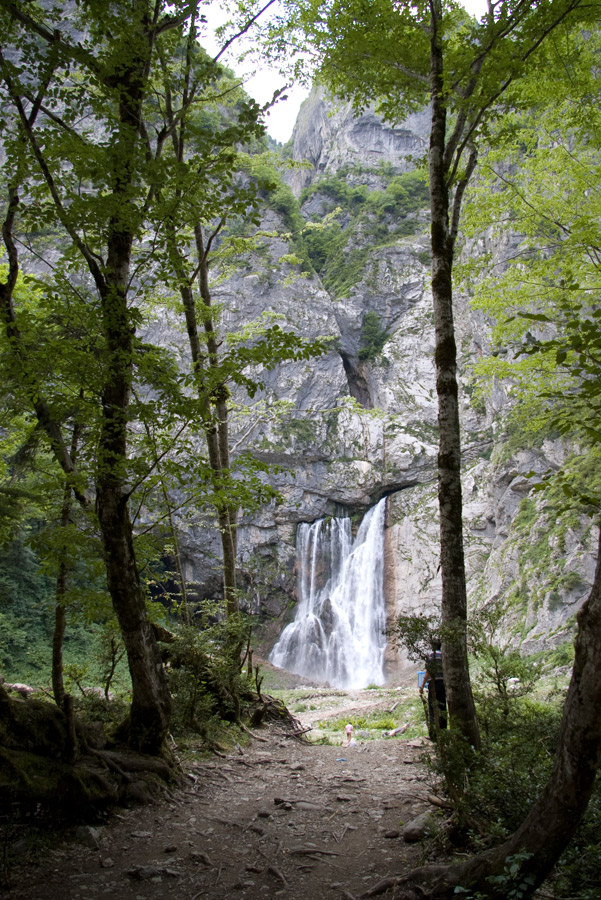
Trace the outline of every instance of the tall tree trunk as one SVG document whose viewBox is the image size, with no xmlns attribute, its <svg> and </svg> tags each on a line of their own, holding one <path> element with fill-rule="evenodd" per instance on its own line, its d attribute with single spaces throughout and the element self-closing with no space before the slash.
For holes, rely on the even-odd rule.
<svg viewBox="0 0 601 900">
<path fill-rule="evenodd" d="M 101 532 L 108 588 L 119 624 L 127 654 L 132 683 L 132 695 L 128 739 L 132 746 L 140 751 L 154 753 L 159 752 L 168 729 L 171 710 L 171 700 L 155 636 L 147 616 L 145 598 L 137 567 L 133 543 L 133 531 L 129 513 L 129 496 L 126 483 L 128 410 L 131 389 L 133 350 L 126 291 L 132 235 L 113 232 L 108 268 L 112 283 L 102 298 L 103 328 L 107 345 L 108 360 L 106 381 L 102 399 L 102 424 L 98 450 L 98 472 L 96 480 L 96 506 Z"/>
<path fill-rule="evenodd" d="M 463 537 L 461 475 L 461 453 L 456 364 L 456 348 L 453 318 L 452 273 L 454 242 L 449 223 L 449 188 L 445 164 L 446 118 L 443 78 L 443 56 L 438 28 L 441 14 L 439 0 L 432 2 L 432 26 L 430 67 L 431 125 L 429 157 L 429 171 L 431 215 L 432 284 L 435 333 L 435 353 L 436 383 L 439 413 L 438 496 L 439 501 L 442 585 L 442 621 L 443 667 L 451 725 L 457 727 L 472 746 L 479 748 L 480 741 L 470 681 L 467 653 L 467 601 Z"/>
<path fill-rule="evenodd" d="M 63 671 L 63 653 L 64 637 L 66 629 L 66 611 L 63 598 L 66 590 L 67 566 L 61 559 L 57 577 L 55 615 L 52 643 L 52 686 L 55 703 L 62 708 L 64 702 L 65 694 Z"/>
<path fill-rule="evenodd" d="M 185 273 L 185 265 L 174 236 L 172 240 L 173 257 L 180 283 L 180 293 L 183 304 L 193 369 L 195 375 L 199 399 L 202 404 L 202 412 L 210 466 L 213 474 L 216 490 L 228 476 L 230 467 L 228 427 L 227 390 L 225 386 L 217 388 L 210 400 L 206 395 L 205 365 L 210 368 L 218 366 L 218 349 L 211 312 L 211 297 L 208 278 L 208 267 L 201 226 L 195 224 L 195 238 L 198 260 L 198 277 L 201 299 L 204 305 L 202 318 L 205 336 L 206 357 L 201 345 L 194 294 Z M 236 507 L 218 496 L 215 503 L 222 550 L 224 597 L 227 617 L 230 621 L 234 620 L 239 612 L 236 577 Z"/>
<path fill-rule="evenodd" d="M 102 535 L 108 587 L 119 624 L 127 654 L 132 683 L 132 694 L 128 738 L 134 748 L 143 752 L 159 753 L 168 729 L 171 711 L 171 700 L 157 643 L 146 610 L 145 598 L 136 564 L 132 538 L 132 529 L 127 503 L 119 486 L 104 478 L 97 486 L 97 506 Z"/>
<path fill-rule="evenodd" d="M 66 628 L 66 611 L 65 607 L 68 571 L 64 550 L 60 550 L 56 589 L 55 621 L 52 644 L 52 681 L 53 693 L 56 704 L 62 708 L 64 704 L 65 695 L 63 671 L 63 652 L 64 636 Z M 61 530 L 66 529 L 70 522 L 72 506 L 72 488 L 71 481 L 67 478 L 65 482 L 61 511 L 60 526 Z M 70 452 L 71 461 L 74 466 L 76 460 L 81 427 L 79 423 L 74 422 Z M 84 394 L 82 389 L 80 393 L 80 400 L 83 400 Z M 61 538 L 61 547 L 64 546 L 64 538 Z"/>
<path fill-rule="evenodd" d="M 102 328 L 106 344 L 106 371 L 102 395 L 102 421 L 98 445 L 96 484 L 96 507 L 101 533 L 108 588 L 124 641 L 132 683 L 132 700 L 129 723 L 128 740 L 136 750 L 153 753 L 160 751 L 169 726 L 171 701 L 156 639 L 146 611 L 145 596 L 136 563 L 129 507 L 127 452 L 128 416 L 133 374 L 133 335 L 135 329 L 128 310 L 128 292 L 131 275 L 131 252 L 140 212 L 132 198 L 139 148 L 142 107 L 148 80 L 156 30 L 157 4 L 153 14 L 146 0 L 133 0 L 123 36 L 114 47 L 115 60 L 119 57 L 114 86 L 118 104 L 117 127 L 111 145 L 110 190 L 114 213 L 108 227 L 106 266 L 100 271 L 93 258 L 87 258 L 101 298 Z"/>
<path fill-rule="evenodd" d="M 237 539 L 236 506 L 227 502 L 220 502 L 217 509 L 221 536 L 223 556 L 224 595 L 228 618 L 232 619 L 237 616 L 239 609 L 237 595 L 236 569 Z M 230 468 L 228 415 L 227 403 L 229 389 L 223 384 L 217 391 L 214 399 L 215 423 L 209 439 L 209 452 L 215 461 L 220 479 L 229 476 Z M 204 307 L 203 321 L 209 368 L 219 366 L 218 349 L 211 309 L 211 297 L 208 274 L 208 265 L 200 223 L 195 224 L 195 236 L 200 263 L 199 274 L 199 288 Z"/>
<path fill-rule="evenodd" d="M 102 538 L 108 588 L 121 630 L 132 680 L 132 698 L 128 739 L 132 746 L 141 751 L 153 753 L 159 752 L 168 729 L 171 711 L 171 700 L 156 639 L 147 615 L 145 597 L 137 567 L 133 542 L 133 530 L 129 512 L 129 495 L 126 475 L 127 464 L 128 411 L 132 385 L 133 361 L 133 331 L 129 317 L 127 294 L 133 233 L 128 230 L 122 231 L 117 219 L 110 233 L 106 288 L 102 293 L 102 320 L 107 349 L 107 372 L 102 398 L 102 424 L 98 449 L 98 472 L 96 480 L 96 506 Z M 129 96 L 122 106 L 124 143 L 131 141 L 132 127 Z M 134 146 L 122 149 L 122 158 L 132 160 Z M 116 193 L 120 193 L 122 173 L 116 170 Z"/>
<path fill-rule="evenodd" d="M 103 331 L 107 350 L 106 378 L 102 396 L 102 423 L 99 441 L 96 486 L 96 505 L 101 531 L 108 587 L 123 637 L 132 681 L 132 698 L 128 740 L 138 751 L 159 752 L 168 729 L 171 711 L 171 700 L 155 635 L 147 616 L 145 598 L 135 559 L 127 477 L 127 446 L 128 416 L 133 374 L 133 327 L 128 308 L 128 290 L 131 274 L 131 253 L 139 212 L 130 199 L 136 176 L 136 161 L 139 148 L 142 106 L 148 80 L 155 35 L 155 24 L 151 21 L 149 7 L 145 0 L 134 0 L 129 26 L 136 24 L 140 37 L 123 43 L 119 76 L 119 126 L 113 146 L 111 180 L 112 198 L 116 211 L 109 225 L 106 268 L 102 279 L 97 279 L 101 301 Z"/>
</svg>

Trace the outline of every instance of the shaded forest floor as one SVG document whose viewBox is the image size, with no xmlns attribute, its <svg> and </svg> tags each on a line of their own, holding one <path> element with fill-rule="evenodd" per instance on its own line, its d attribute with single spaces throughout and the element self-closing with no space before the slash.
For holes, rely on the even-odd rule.
<svg viewBox="0 0 601 900">
<path fill-rule="evenodd" d="M 357 746 L 343 747 L 342 719 L 359 721 L 363 716 L 391 716 L 400 724 L 415 696 L 415 688 L 345 692 L 308 686 L 281 694 L 296 716 L 320 738 L 331 743 L 306 744 L 287 736 L 280 727 L 270 726 L 257 732 L 263 740 L 251 739 L 245 747 L 237 746 L 223 757 L 196 757 L 190 745 L 182 757 L 186 786 L 166 795 L 159 804 L 119 810 L 111 815 L 103 826 L 81 827 L 37 842 L 22 830 L 5 846 L 4 891 L 9 900 L 94 900 L 108 894 L 124 900 L 196 900 L 227 897 L 270 898 L 357 897 L 383 878 L 421 863 L 423 846 L 403 841 L 403 826 L 426 809 L 433 810 L 427 799 L 429 778 L 423 756 L 430 752 L 429 742 L 413 728 L 414 737 L 375 737 L 383 732 L 357 726 Z"/>
</svg>

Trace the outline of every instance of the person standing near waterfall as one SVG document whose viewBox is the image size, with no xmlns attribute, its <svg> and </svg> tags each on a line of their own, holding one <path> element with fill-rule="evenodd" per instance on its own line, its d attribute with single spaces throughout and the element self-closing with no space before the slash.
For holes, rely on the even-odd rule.
<svg viewBox="0 0 601 900">
<path fill-rule="evenodd" d="M 432 642 L 432 652 L 428 657 L 425 664 L 426 668 L 424 679 L 419 689 L 419 694 L 423 695 L 424 684 L 428 686 L 428 721 L 429 739 L 435 740 L 438 729 L 446 729 L 447 725 L 446 710 L 446 694 L 443 676 L 442 663 L 441 641 L 435 638 Z"/>
<path fill-rule="evenodd" d="M 343 746 L 350 747 L 352 738 L 353 729 L 353 725 L 349 722 L 345 727 L 346 740 L 346 744 Z"/>
</svg>

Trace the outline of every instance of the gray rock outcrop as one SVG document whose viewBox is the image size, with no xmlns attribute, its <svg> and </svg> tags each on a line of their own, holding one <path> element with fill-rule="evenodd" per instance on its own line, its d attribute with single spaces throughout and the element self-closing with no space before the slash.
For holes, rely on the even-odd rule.
<svg viewBox="0 0 601 900">
<path fill-rule="evenodd" d="M 434 611 L 441 601 L 436 486 L 437 425 L 427 215 L 413 215 L 401 235 L 390 230 L 392 219 L 379 213 L 358 218 L 340 209 L 335 215 L 341 233 L 348 233 L 347 259 L 362 262 L 355 277 L 341 289 L 327 290 L 316 274 L 303 274 L 289 263 L 290 244 L 284 224 L 274 211 L 266 214 L 264 248 L 259 261 L 215 289 L 215 298 L 224 308 L 223 325 L 230 332 L 265 315 L 274 316 L 309 340 L 323 335 L 332 339 L 331 351 L 320 357 L 251 373 L 264 384 L 249 406 L 247 398 L 233 421 L 232 444 L 279 468 L 268 476 L 280 499 L 240 518 L 238 558 L 251 609 L 271 624 L 266 640 L 275 640 L 295 600 L 295 534 L 297 524 L 330 515 L 361 514 L 385 494 L 390 495 L 387 518 L 385 587 L 390 620 L 400 611 Z M 510 396 L 501 384 L 477 407 L 471 401 L 471 362 L 489 351 L 488 325 L 482 314 L 471 310 L 467 297 L 457 293 L 456 304 L 464 459 L 465 540 L 470 602 L 483 607 L 502 600 L 507 606 L 502 639 L 529 652 L 558 645 L 569 634 L 570 620 L 587 596 L 594 572 L 595 529 L 584 519 L 560 530 L 531 490 L 548 469 L 559 466 L 566 451 L 562 443 L 550 441 L 538 448 L 511 453 L 503 449 L 503 435 L 499 423 Z M 386 126 L 372 109 L 355 118 L 348 104 L 333 106 L 320 88 L 303 105 L 294 133 L 294 158 L 309 160 L 310 168 L 293 170 L 288 177 L 295 193 L 312 188 L 300 209 L 307 222 L 327 216 L 337 203 L 319 188 L 321 178 L 345 170 L 344 184 L 381 192 L 385 186 L 382 161 L 398 174 L 408 171 L 427 145 L 428 111 L 413 115 L 400 127 Z M 215 591 L 218 553 L 216 544 L 211 573 L 210 554 L 212 527 L 209 523 L 189 529 L 185 542 L 186 572 L 202 594 Z M 365 314 L 374 312 L 386 333 L 380 350 L 368 357 L 361 353 Z M 392 677 L 404 661 L 395 651 L 389 650 L 386 664 Z M 486 242 L 485 235 L 466 250 L 475 254 Z M 541 554 L 545 554 L 546 577 L 541 578 Z"/>
<path fill-rule="evenodd" d="M 406 171 L 414 167 L 414 160 L 426 154 L 429 138 L 429 114 L 427 110 L 410 115 L 400 125 L 394 126 L 383 122 L 372 107 L 358 115 L 353 112 L 352 103 L 332 100 L 324 87 L 316 87 L 301 107 L 292 136 L 294 160 L 309 162 L 310 168 L 293 170 L 289 177 L 291 188 L 296 195 L 322 173 L 337 171 L 347 164 L 355 165 L 359 160 L 364 168 L 377 166 L 388 162 L 399 171 Z M 373 188 L 379 183 L 373 172 L 366 183 Z"/>
</svg>

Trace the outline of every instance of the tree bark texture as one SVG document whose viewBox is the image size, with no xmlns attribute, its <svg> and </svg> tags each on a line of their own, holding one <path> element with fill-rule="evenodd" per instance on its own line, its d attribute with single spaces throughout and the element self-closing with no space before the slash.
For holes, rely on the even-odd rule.
<svg viewBox="0 0 601 900">
<path fill-rule="evenodd" d="M 223 556 L 224 595 L 227 615 L 231 619 L 239 613 L 236 576 L 237 536 L 236 507 L 227 503 L 218 503 L 217 509 Z M 228 413 L 227 406 L 227 386 L 219 387 L 212 401 L 214 409 L 213 421 L 207 430 L 207 440 L 211 465 L 218 479 L 228 475 L 230 470 Z M 203 320 L 209 367 L 218 367 L 218 349 L 211 310 L 211 297 L 208 274 L 208 266 L 202 232 L 200 224 L 195 224 L 195 236 L 200 265 L 199 274 L 199 289 L 205 308 Z"/>
<path fill-rule="evenodd" d="M 63 652 L 64 636 L 66 628 L 66 609 L 65 609 L 67 582 L 69 572 L 64 552 L 61 548 L 57 576 L 55 618 L 52 646 L 52 681 L 53 693 L 56 704 L 62 708 L 64 704 L 65 696 L 63 668 Z M 66 479 L 64 487 L 60 523 L 61 531 L 67 528 L 71 519 L 72 503 L 70 479 Z M 71 464 L 75 466 L 81 429 L 80 424 L 76 421 L 73 426 L 70 454 Z M 80 393 L 80 400 L 84 398 L 83 389 Z"/>
<path fill-rule="evenodd" d="M 128 310 L 128 295 L 133 239 L 137 218 L 129 197 L 134 179 L 134 168 L 138 147 L 143 97 L 147 82 L 155 32 L 148 18 L 148 7 L 144 1 L 136 5 L 142 33 L 135 46 L 124 55 L 120 75 L 119 130 L 113 152 L 112 190 L 116 213 L 110 224 L 107 242 L 107 262 L 104 283 L 99 285 L 101 300 L 103 330 L 106 342 L 108 361 L 102 399 L 102 423 L 98 451 L 98 472 L 96 480 L 96 506 L 101 530 L 108 587 L 124 640 L 132 682 L 129 741 L 137 750 L 154 753 L 160 750 L 170 724 L 171 700 L 157 643 L 146 612 L 145 597 L 136 563 L 126 477 L 128 416 L 133 374 L 133 329 Z"/>
<path fill-rule="evenodd" d="M 470 682 L 467 652 L 467 602 L 462 519 L 461 454 L 455 338 L 453 316 L 452 272 L 454 243 L 449 224 L 449 188 L 444 160 L 446 133 L 446 108 L 443 93 L 443 56 L 437 29 L 439 19 L 433 10 L 432 21 L 430 86 L 431 100 L 431 127 L 429 157 L 429 169 L 431 216 L 432 282 L 435 335 L 435 360 L 439 431 L 438 475 L 442 586 L 442 622 L 443 666 L 451 725 L 457 727 L 472 746 L 479 748 L 480 740 Z"/>
<path fill-rule="evenodd" d="M 62 708 L 65 696 L 63 672 L 63 649 L 66 626 L 66 614 L 64 599 L 66 589 L 67 569 L 65 562 L 61 559 L 57 576 L 56 595 L 55 617 L 52 642 L 52 686 L 55 703 Z"/>
</svg>

